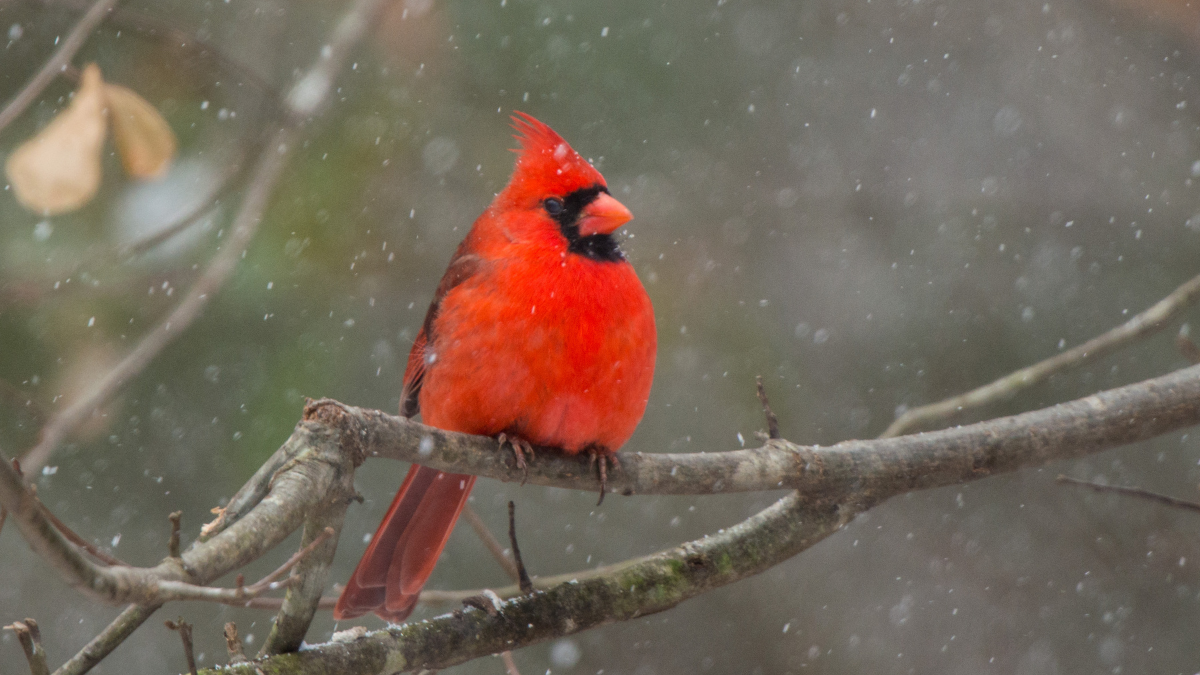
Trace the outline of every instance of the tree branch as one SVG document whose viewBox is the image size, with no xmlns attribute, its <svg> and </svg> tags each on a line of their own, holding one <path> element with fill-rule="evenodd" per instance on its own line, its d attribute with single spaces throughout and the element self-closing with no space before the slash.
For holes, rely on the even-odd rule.
<svg viewBox="0 0 1200 675">
<path fill-rule="evenodd" d="M 768 510 L 725 532 L 651 556 L 595 571 L 538 581 L 545 592 L 508 601 L 496 620 L 468 612 L 401 629 L 373 644 L 399 662 L 434 668 L 606 623 L 665 609 L 700 592 L 752 575 L 806 548 L 858 512 L 905 491 L 965 482 L 1051 460 L 1078 456 L 1200 423 L 1200 365 L 1156 378 L 1042 410 L 946 431 L 892 439 L 853 441 L 822 450 L 774 440 L 762 449 L 691 455 L 631 455 L 622 462 L 624 469 L 616 478 L 627 492 L 678 494 L 787 487 L 802 488 Z M 89 561 L 25 502 L 29 495 L 10 466 L 0 467 L 0 499 L 33 547 L 82 590 L 101 599 L 155 603 L 181 595 L 173 580 L 195 585 L 243 565 L 275 545 L 310 514 L 350 501 L 344 478 L 367 454 L 408 456 L 435 467 L 518 481 L 522 472 L 506 464 L 493 439 L 448 433 L 375 411 L 362 410 L 326 400 L 309 403 L 292 437 L 276 456 L 282 460 L 262 501 L 206 542 L 194 544 L 179 560 L 166 560 L 154 569 L 100 568 Z M 532 466 L 529 480 L 583 490 L 596 489 L 586 464 L 548 453 Z M 305 650 L 299 658 L 317 658 L 334 652 Z M 315 609 L 320 595 L 312 595 L 303 606 Z"/>
<path fill-rule="evenodd" d="M 749 519 L 714 535 L 606 569 L 608 573 L 564 581 L 546 590 L 505 601 L 495 618 L 480 610 L 461 611 L 368 634 L 349 643 L 333 642 L 265 660 L 202 674 L 230 673 L 256 675 L 256 668 L 269 675 L 276 673 L 310 674 L 335 672 L 346 675 L 444 668 L 480 657 L 510 650 L 602 625 L 644 616 L 668 609 L 687 599 L 758 573 L 821 540 L 844 525 L 857 511 L 830 505 L 802 517 L 801 512 L 810 510 L 794 492 Z"/>
<path fill-rule="evenodd" d="M 1081 456 L 1200 423 L 1200 365 L 1036 411 L 946 430 L 896 438 L 848 441 L 830 447 L 802 446 L 783 440 L 769 441 L 762 448 L 691 454 L 621 452 L 622 471 L 608 478 L 611 489 L 622 494 L 706 494 L 799 488 L 808 498 L 853 494 L 877 500 L 909 490 L 948 485 L 1054 460 Z M 508 482 L 519 482 L 527 477 L 512 464 L 511 454 L 497 451 L 496 440 L 445 431 L 377 411 L 362 409 L 325 399 L 308 404 L 304 419 L 319 421 L 329 408 L 343 412 L 344 431 L 360 438 L 367 455 L 413 462 L 441 470 L 474 474 Z M 588 491 L 598 489 L 598 479 L 588 470 L 587 459 L 547 451 L 528 467 L 528 483 Z"/>
<path fill-rule="evenodd" d="M 753 483 L 769 490 L 786 481 L 802 488 L 734 527 L 653 555 L 588 572 L 539 580 L 535 586 L 546 590 L 504 601 L 495 617 L 481 611 L 458 611 L 433 619 L 315 646 L 305 651 L 268 658 L 236 672 L 341 673 L 348 675 L 444 668 L 484 655 L 515 649 L 600 625 L 656 613 L 711 589 L 754 575 L 812 546 L 860 512 L 902 492 L 971 481 L 1024 466 L 1091 453 L 1200 422 L 1200 370 L 1199 366 L 1057 406 L 958 429 L 901 438 L 851 442 L 821 450 L 776 441 L 759 450 L 697 455 L 636 455 L 637 463 L 624 460 L 623 482 L 670 495 L 711 490 L 714 475 L 744 489 Z M 342 436 L 360 441 L 369 453 L 378 454 L 382 439 L 404 434 L 423 464 L 462 472 L 499 468 L 495 477 L 517 481 L 521 472 L 500 462 L 467 462 L 452 467 L 439 464 L 446 456 L 474 443 L 474 454 L 503 457 L 492 440 L 437 432 L 403 419 L 320 400 L 306 406 L 306 420 L 323 419 L 340 425 Z M 784 451 L 809 458 L 803 471 L 743 479 L 749 456 L 729 465 L 722 456 L 744 453 L 773 455 Z M 574 474 L 575 467 L 545 456 L 534 467 L 539 478 L 564 487 L 593 490 Z M 567 469 L 549 481 L 547 464 Z M 689 465 L 689 471 L 663 475 L 664 468 Z"/>
<path fill-rule="evenodd" d="M 933 423 L 945 421 L 971 409 L 1008 398 L 1025 389 L 1043 381 L 1059 372 L 1083 365 L 1164 328 L 1169 321 L 1200 299 L 1200 275 L 1189 280 L 1158 302 L 1121 325 L 1080 345 L 1000 378 L 988 384 L 962 394 L 905 411 L 881 434 L 881 438 L 894 437 Z"/>
</svg>

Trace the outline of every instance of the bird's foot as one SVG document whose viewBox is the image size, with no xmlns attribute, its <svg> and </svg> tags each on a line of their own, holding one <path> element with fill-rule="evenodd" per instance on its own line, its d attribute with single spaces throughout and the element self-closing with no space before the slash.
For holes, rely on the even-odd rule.
<svg viewBox="0 0 1200 675">
<path fill-rule="evenodd" d="M 526 460 L 526 454 L 531 461 L 535 456 L 533 447 L 528 441 L 516 436 L 510 436 L 502 432 L 498 435 L 497 439 L 501 450 L 506 443 L 510 445 L 514 454 L 516 465 L 523 473 L 521 485 L 525 484 L 528 474 L 528 466 Z"/>
<path fill-rule="evenodd" d="M 597 506 L 602 505 L 607 489 L 607 480 L 608 468 L 610 464 L 615 469 L 620 469 L 620 463 L 615 453 L 608 452 L 602 448 L 592 447 L 588 449 L 589 464 L 596 466 L 600 483 L 600 492 Z"/>
</svg>

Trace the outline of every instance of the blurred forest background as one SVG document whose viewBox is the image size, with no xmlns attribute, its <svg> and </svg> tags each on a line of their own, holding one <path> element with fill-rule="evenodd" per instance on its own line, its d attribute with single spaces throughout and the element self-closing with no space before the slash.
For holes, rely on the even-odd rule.
<svg viewBox="0 0 1200 675">
<path fill-rule="evenodd" d="M 35 483 L 46 505 L 84 536 L 136 565 L 164 557 L 170 511 L 183 510 L 186 540 L 290 434 L 307 395 L 395 412 L 404 359 L 451 251 L 512 170 L 509 113 L 519 109 L 545 120 L 602 169 L 614 194 L 636 214 L 623 244 L 655 303 L 661 346 L 650 406 L 627 451 L 715 452 L 753 444 L 763 424 L 753 377 L 762 374 L 788 440 L 825 444 L 879 434 L 901 410 L 969 389 L 1113 327 L 1200 272 L 1200 16 L 1182 4 L 1064 0 L 680 1 L 397 0 L 339 79 L 335 100 L 290 162 L 254 243 L 205 314 L 52 459 Z M 857 519 L 842 532 L 776 569 L 657 615 L 516 652 L 523 673 L 923 673 L 1193 672 L 1200 659 L 1200 549 L 1195 515 L 1053 484 L 1057 473 L 1195 498 L 1200 472 L 1196 434 L 1178 434 L 1080 461 L 894 500 Z M 344 6 L 339 0 L 128 0 L 89 40 L 73 64 L 99 63 L 108 80 L 133 88 L 161 111 L 181 140 L 179 160 L 161 182 L 130 183 L 109 155 L 100 195 L 78 213 L 43 219 L 0 190 L 0 443 L 10 457 L 32 446 L 44 419 L 115 362 L 176 304 L 215 250 L 245 183 L 235 180 L 197 225 L 145 254 L 115 264 L 107 254 L 203 202 L 274 124 L 277 97 L 312 60 Z M 593 494 L 480 481 L 471 502 L 498 534 L 514 498 L 525 559 L 534 575 L 568 572 L 647 553 L 740 521 L 779 495 L 610 498 L 598 509 Z M 53 665 L 72 655 L 118 613 L 65 587 L 10 526 L 0 536 L 0 622 L 36 617 Z M 256 650 L 272 613 L 195 603 L 167 606 L 94 672 L 168 673 L 186 669 L 178 641 L 160 622 L 181 615 L 194 624 L 201 666 L 225 662 L 221 625 L 233 619 Z M 86 8 L 69 1 L 0 0 L 0 101 L 15 95 Z M 1170 341 L 1173 330 L 989 409 L 988 416 L 1038 407 L 1169 371 L 1187 363 Z M 406 468 L 375 459 L 356 478 L 366 503 L 350 510 L 331 580 L 345 582 Z M 506 577 L 468 527 L 458 528 L 429 587 L 445 589 L 505 585 Z M 0 136 L 3 158 L 64 107 L 75 83 L 61 77 Z M 22 672 L 24 656 L 10 631 L 0 638 L 4 672 Z M 146 25 L 170 25 L 212 46 L 208 53 Z M 308 642 L 326 641 L 336 626 L 326 612 L 313 625 Z M 251 580 L 287 559 L 294 545 L 245 572 Z M 482 659 L 453 672 L 501 673 L 500 660 Z"/>
</svg>

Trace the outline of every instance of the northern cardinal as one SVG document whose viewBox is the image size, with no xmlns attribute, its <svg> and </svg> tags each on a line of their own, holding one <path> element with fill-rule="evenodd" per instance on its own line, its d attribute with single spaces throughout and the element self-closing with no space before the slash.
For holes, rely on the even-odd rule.
<svg viewBox="0 0 1200 675">
<path fill-rule="evenodd" d="M 519 112 L 512 119 L 521 148 L 511 180 L 478 219 L 453 256 L 435 294 L 409 356 L 403 382 L 400 414 L 411 417 L 420 412 L 426 424 L 452 431 L 491 436 L 510 442 L 520 467 L 531 444 L 556 448 L 569 455 L 586 452 L 598 459 L 603 483 L 605 464 L 631 435 L 645 411 L 655 363 L 656 331 L 650 299 L 611 233 L 633 217 L 627 208 L 610 195 L 603 177 L 552 129 L 530 116 Z M 400 622 L 410 614 L 445 545 L 476 478 L 413 465 L 336 605 L 333 617 L 346 620 L 371 611 L 388 621 Z"/>
</svg>

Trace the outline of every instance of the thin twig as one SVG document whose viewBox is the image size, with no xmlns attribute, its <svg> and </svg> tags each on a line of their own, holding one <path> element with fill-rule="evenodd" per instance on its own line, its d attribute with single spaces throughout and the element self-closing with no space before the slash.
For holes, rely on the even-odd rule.
<svg viewBox="0 0 1200 675">
<path fill-rule="evenodd" d="M 1130 496 L 1152 501 L 1172 507 L 1196 512 L 1200 512 L 1200 503 L 1182 500 L 1143 489 L 1134 487 L 1124 487 L 1107 485 L 1070 478 L 1064 475 L 1058 475 L 1055 481 L 1061 484 L 1067 484 L 1085 487 L 1097 492 L 1106 493 L 1113 493 Z"/>
<path fill-rule="evenodd" d="M 36 621 L 31 618 L 26 618 L 23 622 L 17 621 L 12 624 L 4 626 L 4 629 L 11 630 L 15 633 L 25 653 L 29 666 L 32 675 L 49 675 L 46 654 L 41 642 L 40 630 Z"/>
<path fill-rule="evenodd" d="M 26 490 L 33 506 L 38 509 L 46 520 L 71 543 L 81 548 L 92 556 L 108 565 L 126 565 L 128 564 L 100 549 L 75 532 L 50 511 L 37 496 L 34 486 L 29 486 Z M 18 477 L 23 477 L 23 471 L 19 460 L 13 459 L 10 464 Z M 5 509 L 0 508 L 0 526 L 2 526 L 7 514 Z"/>
<path fill-rule="evenodd" d="M 515 582 L 519 582 L 520 578 L 517 566 L 506 554 L 498 540 L 492 534 L 475 510 L 469 504 L 465 506 L 462 514 L 479 538 L 508 576 Z"/>
<path fill-rule="evenodd" d="M 1200 298 L 1200 275 L 1189 280 L 1149 308 L 1120 325 L 1082 344 L 1032 365 L 1023 368 L 966 393 L 905 411 L 881 434 L 880 438 L 895 437 L 932 423 L 946 420 L 966 411 L 1008 398 L 1023 390 L 1047 379 L 1058 372 L 1083 365 L 1124 346 L 1160 330 L 1172 319 Z"/>
<path fill-rule="evenodd" d="M 241 151 L 234 160 L 226 163 L 226 168 L 207 197 L 197 202 L 164 226 L 141 238 L 124 244 L 112 251 L 100 254 L 95 258 L 79 265 L 67 275 L 72 277 L 79 268 L 96 269 L 112 263 L 129 260 L 156 247 L 188 229 L 201 218 L 216 209 L 221 198 L 232 191 L 236 181 L 246 170 L 245 151 Z M 255 149 L 256 144 L 250 146 Z"/>
<path fill-rule="evenodd" d="M 518 583 L 523 593 L 529 594 L 534 592 L 534 588 L 526 569 L 523 563 L 519 548 L 516 534 L 515 519 L 515 505 L 513 501 L 508 501 L 508 507 L 509 535 L 514 562 L 518 573 Z"/>
<path fill-rule="evenodd" d="M 31 105 L 46 87 L 69 63 L 93 31 L 109 14 L 118 0 L 97 0 L 72 29 L 66 38 L 62 40 L 58 49 L 31 80 L 16 94 L 0 112 L 0 130 L 4 129 Z"/>
<path fill-rule="evenodd" d="M 47 508 L 36 495 L 32 495 L 38 507 L 49 522 L 69 541 L 82 549 L 92 556 L 110 566 L 127 566 L 128 564 L 100 549 L 76 533 L 64 523 Z"/>
<path fill-rule="evenodd" d="M 168 518 L 171 524 L 171 532 L 168 542 L 168 555 L 172 558 L 180 558 L 180 536 L 182 511 L 176 511 L 169 514 Z"/>
<path fill-rule="evenodd" d="M 766 392 L 762 376 L 756 376 L 757 394 L 762 406 L 768 427 L 768 439 L 777 439 L 781 438 L 779 430 L 778 420 L 771 408 L 769 402 Z"/>
<path fill-rule="evenodd" d="M 194 653 L 192 635 L 192 625 L 188 623 L 181 617 L 177 621 L 165 620 L 165 625 L 168 629 L 179 632 L 182 643 L 185 656 L 188 666 L 188 671 L 190 675 L 196 675 L 197 671 Z"/>
</svg>

